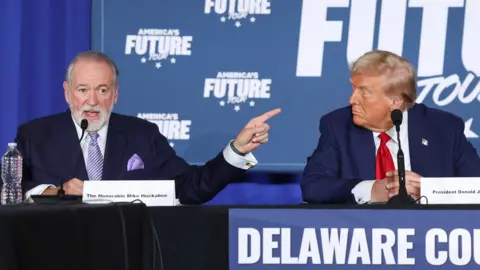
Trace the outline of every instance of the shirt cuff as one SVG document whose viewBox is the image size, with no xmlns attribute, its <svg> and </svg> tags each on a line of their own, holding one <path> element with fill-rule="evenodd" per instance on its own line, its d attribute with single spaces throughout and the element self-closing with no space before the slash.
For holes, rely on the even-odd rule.
<svg viewBox="0 0 480 270">
<path fill-rule="evenodd" d="M 224 149 L 223 151 L 223 155 L 226 161 L 231 165 L 238 168 L 242 169 L 247 170 L 255 166 L 258 162 L 251 152 L 249 153 L 244 156 L 239 155 L 234 152 L 229 143 Z"/>
<path fill-rule="evenodd" d="M 364 204 L 370 202 L 371 198 L 371 193 L 372 187 L 376 180 L 364 180 L 366 181 L 362 181 L 355 186 L 352 190 L 352 194 L 354 195 L 355 199 L 358 204 Z"/>
<path fill-rule="evenodd" d="M 41 195 L 46 189 L 51 187 L 54 188 L 56 187 L 53 185 L 46 184 L 42 184 L 33 188 L 26 192 L 25 199 L 25 200 L 29 200 L 32 195 Z"/>
</svg>

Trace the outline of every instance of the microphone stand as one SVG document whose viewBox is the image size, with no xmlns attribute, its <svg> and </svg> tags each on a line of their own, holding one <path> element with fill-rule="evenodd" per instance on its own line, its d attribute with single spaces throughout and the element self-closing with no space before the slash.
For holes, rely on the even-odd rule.
<svg viewBox="0 0 480 270">
<path fill-rule="evenodd" d="M 64 183 L 66 181 L 62 180 L 58 190 L 57 192 L 57 196 L 62 199 L 63 198 L 65 197 Z M 87 127 L 88 125 L 88 121 L 86 125 L 84 121 L 82 121 L 81 124 L 82 133 L 80 138 L 79 141 L 80 142 L 81 142 L 84 136 Z M 75 157 L 74 161 L 75 161 L 79 162 L 78 161 Z"/>
<path fill-rule="evenodd" d="M 65 180 L 61 180 L 59 188 L 56 195 L 32 195 L 31 198 L 35 203 L 81 203 L 82 199 L 81 195 L 65 195 L 64 184 Z M 88 121 L 85 119 L 83 119 L 80 125 L 82 132 L 79 142 L 83 139 L 86 130 L 88 126 Z M 79 157 L 75 156 L 71 162 L 78 162 L 78 158 Z M 69 177 L 72 178 L 74 177 Z"/>
<path fill-rule="evenodd" d="M 388 200 L 387 204 L 396 205 L 402 205 L 417 204 L 413 197 L 408 194 L 406 189 L 405 172 L 405 167 L 404 154 L 401 147 L 400 136 L 400 124 L 396 123 L 397 139 L 399 145 L 399 149 L 397 155 L 397 161 L 399 181 L 399 190 L 398 194 L 392 197 Z"/>
</svg>

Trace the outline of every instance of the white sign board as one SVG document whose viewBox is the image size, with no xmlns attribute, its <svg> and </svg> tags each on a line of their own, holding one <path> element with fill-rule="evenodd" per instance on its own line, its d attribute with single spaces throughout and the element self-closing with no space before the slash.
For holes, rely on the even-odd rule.
<svg viewBox="0 0 480 270">
<path fill-rule="evenodd" d="M 455 178 L 421 178 L 421 196 L 426 197 L 421 199 L 421 204 L 480 204 L 480 178 L 476 177 L 466 178 L 457 177 Z"/>
<path fill-rule="evenodd" d="M 132 202 L 136 200 L 144 203 L 148 206 L 172 206 L 176 205 L 175 190 L 175 180 L 141 181 L 134 180 L 132 181 L 109 181 L 103 180 L 101 181 L 85 181 L 83 191 L 83 202 L 88 203 L 96 204 L 116 202 Z"/>
</svg>

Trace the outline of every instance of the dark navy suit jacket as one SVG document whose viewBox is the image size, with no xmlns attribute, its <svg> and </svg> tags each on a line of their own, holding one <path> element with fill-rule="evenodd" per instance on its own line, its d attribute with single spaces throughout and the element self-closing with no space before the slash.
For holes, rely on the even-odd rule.
<svg viewBox="0 0 480 270">
<path fill-rule="evenodd" d="M 375 179 L 375 148 L 374 139 L 371 131 L 357 126 L 353 123 L 351 105 L 334 111 L 322 117 L 320 121 L 320 138 L 317 147 L 308 159 L 301 182 L 301 187 L 304 201 L 311 203 L 355 203 L 354 197 L 350 191 L 361 181 Z M 417 104 L 408 111 L 408 135 L 411 167 L 412 171 L 424 177 L 480 177 L 480 160 L 476 150 L 466 138 L 464 134 L 464 123 L 461 118 L 447 112 L 430 108 L 422 104 Z M 428 140 L 428 145 L 422 144 L 422 139 Z"/>
<path fill-rule="evenodd" d="M 104 159 L 103 180 L 176 180 L 176 194 L 182 204 L 195 204 L 209 201 L 228 184 L 243 174 L 245 170 L 237 168 L 229 164 L 224 158 L 222 152 L 203 166 L 191 166 L 178 156 L 155 124 L 139 118 L 112 113 L 109 122 Z M 67 112 L 36 119 L 19 127 L 16 139 L 19 149 L 24 159 L 23 186 L 25 192 L 40 184 L 51 184 L 59 186 L 61 182 L 75 177 L 84 180 L 88 180 L 85 164 L 78 136 L 69 110 Z M 139 170 L 127 171 L 127 162 L 135 153 L 143 160 L 145 168 Z"/>
</svg>

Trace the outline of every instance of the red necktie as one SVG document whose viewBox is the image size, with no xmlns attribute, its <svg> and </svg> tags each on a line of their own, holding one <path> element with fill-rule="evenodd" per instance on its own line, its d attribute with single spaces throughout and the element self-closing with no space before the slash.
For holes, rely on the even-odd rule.
<svg viewBox="0 0 480 270">
<path fill-rule="evenodd" d="M 381 141 L 377 152 L 376 159 L 376 180 L 380 180 L 385 178 L 387 172 L 395 170 L 395 168 L 392 156 L 386 144 L 391 138 L 387 133 L 383 132 L 377 137 L 379 137 Z"/>
</svg>

